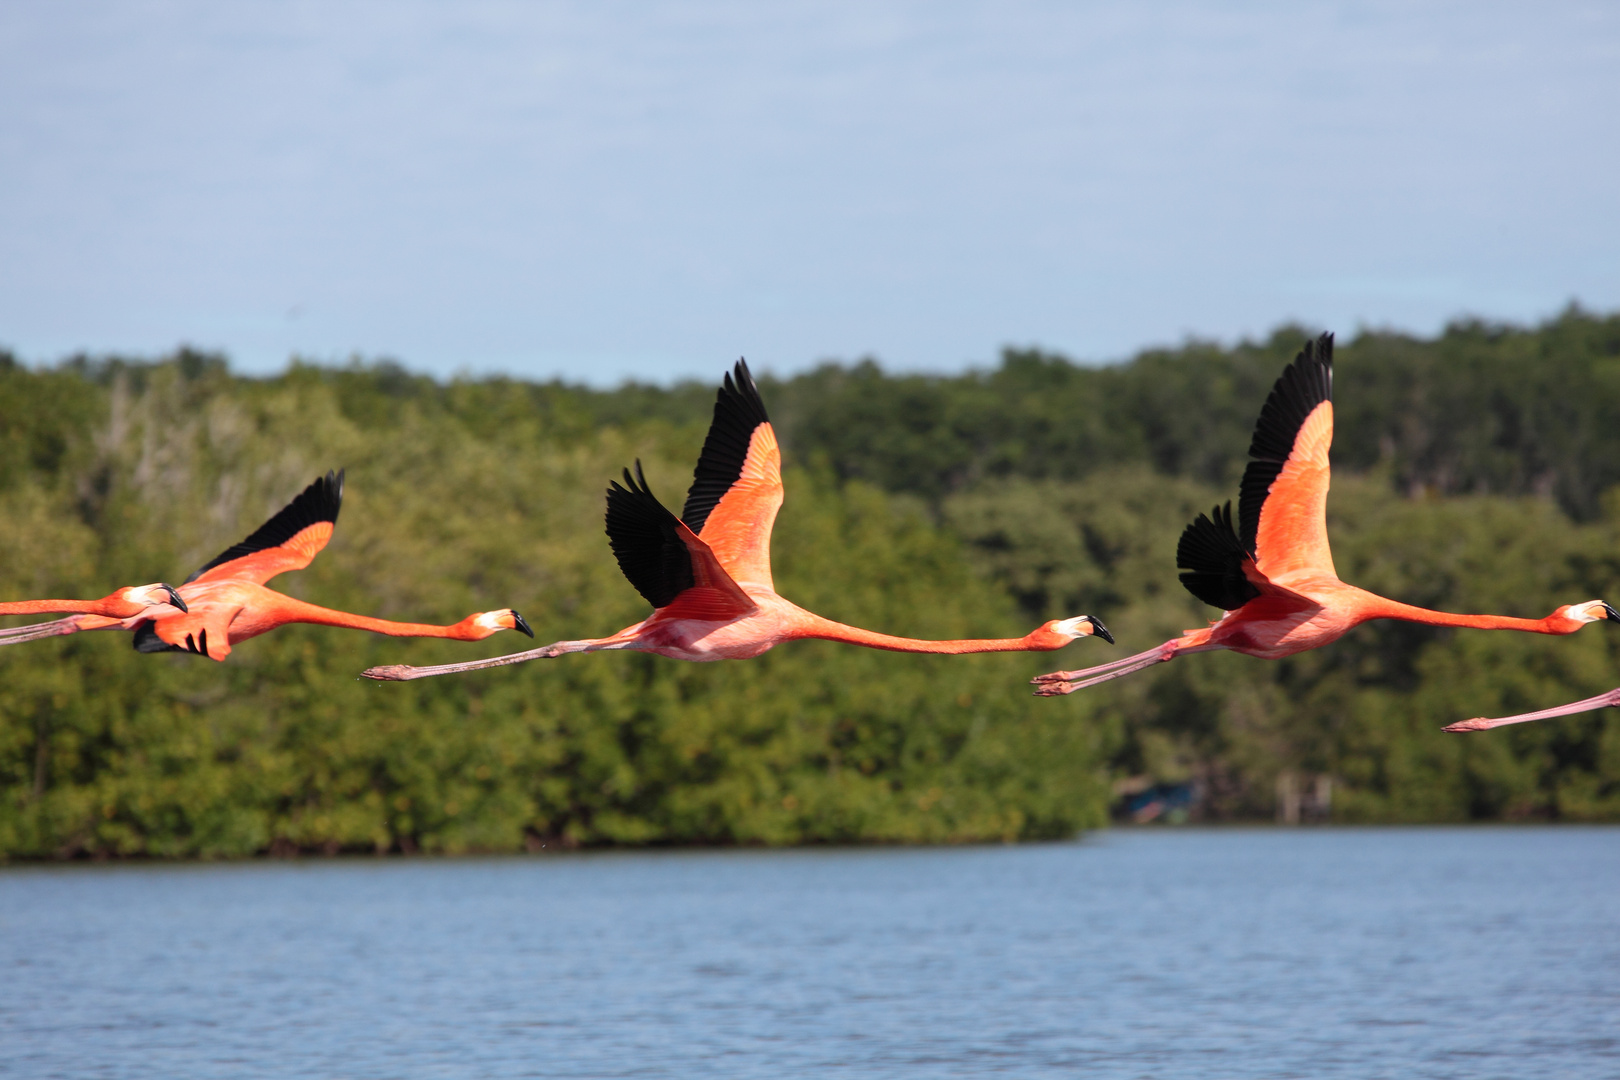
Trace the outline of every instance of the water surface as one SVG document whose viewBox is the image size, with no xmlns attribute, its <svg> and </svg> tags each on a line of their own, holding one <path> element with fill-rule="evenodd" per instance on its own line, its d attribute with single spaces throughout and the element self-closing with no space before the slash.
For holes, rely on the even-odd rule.
<svg viewBox="0 0 1620 1080">
<path fill-rule="evenodd" d="M 16 867 L 0 870 L 0 1076 L 147 1077 L 930 1077 L 1615 1077 L 1620 1072 L 1620 828 L 1116 830 L 1075 843 L 1005 848 L 666 852 L 472 860 L 335 860 L 200 866 Z"/>
</svg>

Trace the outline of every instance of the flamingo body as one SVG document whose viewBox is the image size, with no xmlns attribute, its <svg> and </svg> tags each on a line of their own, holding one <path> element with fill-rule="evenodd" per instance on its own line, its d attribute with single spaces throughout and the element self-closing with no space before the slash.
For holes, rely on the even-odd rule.
<svg viewBox="0 0 1620 1080">
<path fill-rule="evenodd" d="M 1356 626 L 1380 618 L 1487 629 L 1510 629 L 1556 635 L 1573 633 L 1593 618 L 1572 618 L 1568 613 L 1581 605 L 1561 607 L 1542 620 L 1485 615 L 1454 616 L 1401 604 L 1333 578 L 1317 577 L 1295 579 L 1290 590 L 1306 602 L 1265 594 L 1243 606 L 1241 619 L 1228 614 L 1206 630 L 1186 632 L 1191 637 L 1207 636 L 1206 648 L 1227 649 L 1264 659 L 1278 659 L 1332 643 Z M 1600 608 L 1599 618 L 1609 618 L 1601 601 L 1590 602 Z"/>
<path fill-rule="evenodd" d="M 740 586 L 755 604 L 753 612 L 730 620 L 683 616 L 666 609 L 609 637 L 575 642 L 561 642 L 522 654 L 473 663 L 482 668 L 517 661 L 516 657 L 555 656 L 573 652 L 631 649 L 694 662 L 756 658 L 784 641 L 821 638 L 894 651 L 960 654 L 999 651 L 1045 651 L 1058 649 L 1082 636 L 1096 632 L 1089 616 L 1049 622 L 1022 638 L 928 641 L 884 635 L 824 619 L 759 585 Z"/>
<path fill-rule="evenodd" d="M 196 614 L 160 618 L 138 639 L 137 647 L 149 651 L 198 651 L 222 661 L 233 646 L 291 622 L 368 630 L 391 636 L 434 637 L 468 641 L 480 641 L 503 629 L 518 629 L 527 624 L 511 609 L 471 615 L 457 623 L 444 625 L 398 622 L 341 612 L 298 600 L 250 581 L 224 580 L 181 586 L 181 592 Z M 197 649 L 185 644 L 188 638 L 194 643 L 207 643 L 207 647 Z M 169 648 L 152 647 L 153 639 Z"/>
<path fill-rule="evenodd" d="M 1324 334 L 1307 345 L 1276 381 L 1258 419 L 1240 489 L 1238 524 L 1234 525 L 1230 503 L 1194 520 L 1183 532 L 1176 553 L 1181 582 L 1199 599 L 1222 610 L 1221 619 L 1142 653 L 1093 668 L 1045 674 L 1033 680 L 1040 696 L 1060 695 L 1127 675 L 1182 654 L 1225 649 L 1265 659 L 1278 659 L 1331 643 L 1365 621 L 1386 618 L 1442 626 L 1516 630 L 1561 636 L 1599 619 L 1620 621 L 1620 613 L 1599 599 L 1560 607 L 1543 619 L 1439 612 L 1404 604 L 1343 582 L 1335 571 L 1326 529 L 1325 509 L 1330 482 L 1329 453 L 1333 434 L 1332 379 L 1332 335 Z"/>
<path fill-rule="evenodd" d="M 928 640 L 891 636 L 831 621 L 795 605 L 775 592 L 768 552 L 772 530 L 783 499 L 779 447 L 761 398 L 743 361 L 722 381 L 711 425 L 680 518 L 663 506 L 649 490 L 639 464 L 609 487 L 605 528 L 625 578 L 655 607 L 651 616 L 608 637 L 561 642 L 488 660 L 428 667 L 393 665 L 367 669 L 364 676 L 392 682 L 493 667 L 578 652 L 633 650 L 698 662 L 757 657 L 783 641 L 816 638 L 896 651 L 948 654 L 1053 650 L 1093 633 L 1113 641 L 1106 628 L 1091 615 L 1049 622 L 1021 638 Z"/>
</svg>

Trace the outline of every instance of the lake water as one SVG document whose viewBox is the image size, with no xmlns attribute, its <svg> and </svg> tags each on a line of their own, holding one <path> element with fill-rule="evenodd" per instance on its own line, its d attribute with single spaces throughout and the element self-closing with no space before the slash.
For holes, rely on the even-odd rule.
<svg viewBox="0 0 1620 1080">
<path fill-rule="evenodd" d="M 85 866 L 0 868 L 0 1075 L 96 1077 L 1072 1077 L 1620 1077 L 1620 829 L 1574 828 L 1116 830 L 1068 844 L 983 848 L 616 853 L 471 860 L 334 860 L 199 866 Z"/>
</svg>

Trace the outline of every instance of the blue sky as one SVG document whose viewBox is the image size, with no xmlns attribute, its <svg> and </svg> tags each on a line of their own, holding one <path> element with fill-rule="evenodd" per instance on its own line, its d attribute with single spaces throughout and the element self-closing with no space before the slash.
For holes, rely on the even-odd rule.
<svg viewBox="0 0 1620 1080">
<path fill-rule="evenodd" d="M 1620 4 L 1499 3 L 1098 5 L 1079 3 L 392 3 L 242 3 L 9 4 L 0 10 L 0 343 L 37 362 L 79 349 L 155 354 L 185 342 L 226 351 L 240 371 L 275 372 L 295 353 L 321 362 L 384 355 L 433 374 L 499 371 L 591 381 L 711 377 L 737 355 L 782 374 L 827 358 L 875 356 L 891 368 L 947 371 L 994 362 L 1003 344 L 1038 345 L 1094 361 L 1194 335 L 1232 341 L 1291 319 L 1347 333 L 1366 325 L 1431 332 L 1461 313 L 1530 322 L 1574 300 L 1603 311 L 1620 306 Z"/>
</svg>

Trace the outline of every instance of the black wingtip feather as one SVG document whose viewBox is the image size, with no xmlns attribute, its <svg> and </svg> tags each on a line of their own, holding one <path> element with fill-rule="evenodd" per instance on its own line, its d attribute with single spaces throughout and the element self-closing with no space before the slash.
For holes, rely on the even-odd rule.
<svg viewBox="0 0 1620 1080">
<path fill-rule="evenodd" d="M 1225 611 L 1237 610 L 1261 592 L 1244 574 L 1244 562 L 1249 557 L 1233 527 L 1231 505 L 1229 501 L 1224 507 L 1216 506 L 1210 515 L 1200 514 L 1183 532 L 1177 548 L 1177 568 L 1190 571 L 1179 575 L 1180 581 L 1197 599 Z"/>
<path fill-rule="evenodd" d="M 151 622 L 143 622 L 135 629 L 133 637 L 133 646 L 136 651 L 143 654 L 165 652 L 181 652 L 186 651 L 181 647 L 164 642 L 157 634 Z"/>
<path fill-rule="evenodd" d="M 198 570 L 187 579 L 187 584 L 217 566 L 255 552 L 279 546 L 310 525 L 325 521 L 335 523 L 341 508 L 345 471 L 341 469 L 318 478 L 281 510 L 240 543 L 232 546 Z"/>
<path fill-rule="evenodd" d="M 726 375 L 718 392 L 712 420 L 681 515 L 681 520 L 695 533 L 700 533 L 711 511 L 741 475 L 754 431 L 761 424 L 770 422 L 765 407 L 745 360 L 739 359 L 731 373 Z"/>
<path fill-rule="evenodd" d="M 1286 367 L 1274 385 L 1257 421 L 1249 452 L 1251 460 L 1245 470 L 1240 487 L 1238 518 L 1242 546 L 1252 558 L 1255 554 L 1261 509 L 1273 483 L 1293 449 L 1299 430 L 1312 411 L 1323 402 L 1332 400 L 1332 368 L 1333 334 L 1324 332 L 1317 338 L 1308 340 L 1293 362 Z"/>
<path fill-rule="evenodd" d="M 624 575 L 644 598 L 656 608 L 665 607 L 681 592 L 694 586 L 694 578 L 690 554 L 678 531 L 676 517 L 651 494 L 638 459 L 633 477 L 629 469 L 623 470 L 624 485 L 612 481 L 607 492 L 606 529 L 612 549 Z"/>
</svg>

